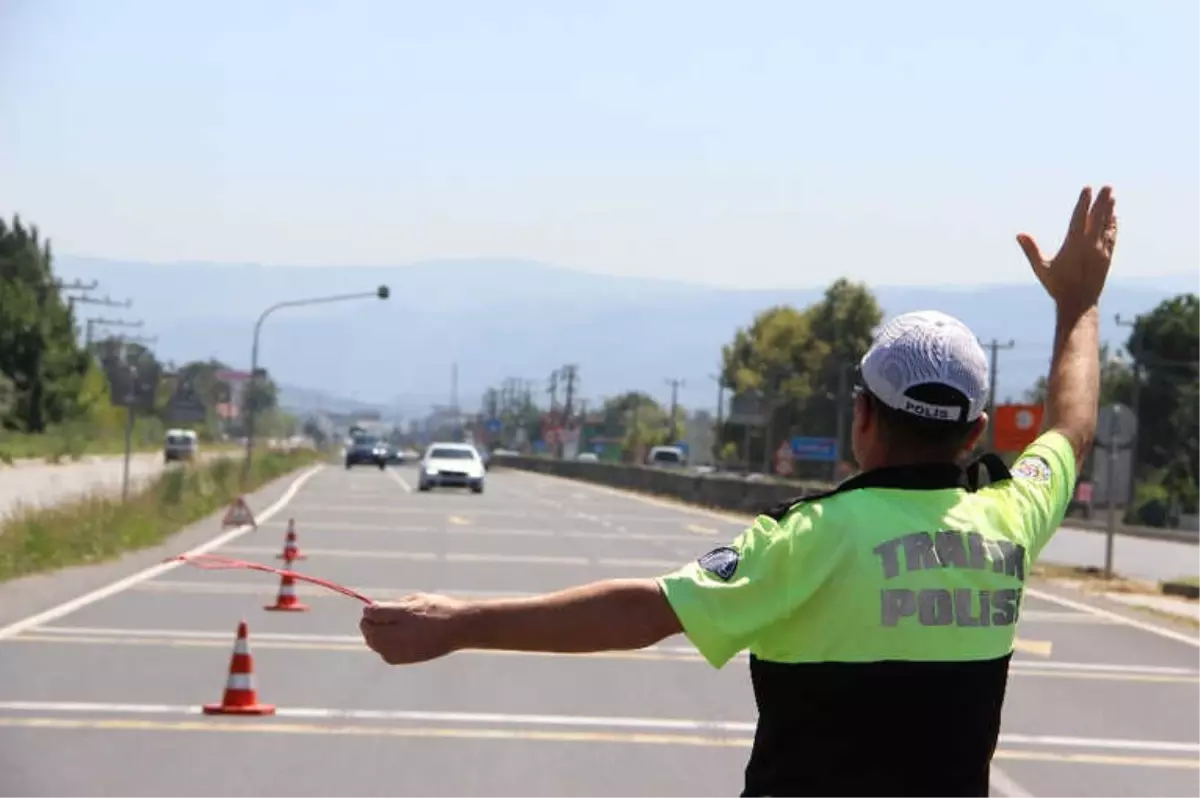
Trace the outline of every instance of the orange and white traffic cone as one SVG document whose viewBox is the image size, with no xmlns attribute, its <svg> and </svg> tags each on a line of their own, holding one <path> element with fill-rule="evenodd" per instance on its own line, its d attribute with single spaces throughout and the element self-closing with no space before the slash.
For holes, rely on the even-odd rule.
<svg viewBox="0 0 1200 798">
<path fill-rule="evenodd" d="M 220 704 L 207 704 L 203 706 L 203 713 L 210 715 L 221 714 L 244 715 L 272 715 L 276 712 L 274 705 L 259 704 L 254 684 L 253 671 L 253 661 L 249 646 L 246 621 L 242 621 L 239 625 L 229 670 L 227 684 Z"/>
<path fill-rule="evenodd" d="M 296 596 L 294 578 L 287 574 L 281 576 L 281 583 L 275 604 L 263 607 L 269 611 L 288 611 L 299 612 L 308 611 L 310 607 L 300 602 Z"/>
<path fill-rule="evenodd" d="M 294 518 L 289 520 L 284 549 L 276 558 L 289 562 L 307 559 L 306 555 L 302 554 L 298 548 L 297 537 L 295 531 Z"/>
</svg>

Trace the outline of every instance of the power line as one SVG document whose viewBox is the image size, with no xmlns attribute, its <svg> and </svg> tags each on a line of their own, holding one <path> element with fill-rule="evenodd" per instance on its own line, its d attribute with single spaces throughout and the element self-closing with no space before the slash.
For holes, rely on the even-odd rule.
<svg viewBox="0 0 1200 798">
<path fill-rule="evenodd" d="M 140 328 L 144 325 L 144 321 L 140 320 L 134 322 L 118 319 L 107 319 L 103 317 L 91 317 L 86 320 L 85 344 L 87 349 L 91 348 L 94 338 L 94 328 L 97 326 L 102 326 L 124 328 Z"/>
</svg>

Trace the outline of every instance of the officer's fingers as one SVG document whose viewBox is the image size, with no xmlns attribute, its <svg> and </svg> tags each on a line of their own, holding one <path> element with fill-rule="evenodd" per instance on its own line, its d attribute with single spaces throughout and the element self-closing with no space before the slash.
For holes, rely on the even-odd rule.
<svg viewBox="0 0 1200 798">
<path fill-rule="evenodd" d="M 390 624 L 396 622 L 406 614 L 406 608 L 390 604 L 372 604 L 364 607 L 362 617 L 363 623 L 376 624 Z"/>
<path fill-rule="evenodd" d="M 1092 190 L 1090 186 L 1085 186 L 1081 191 L 1075 207 L 1069 224 L 1067 236 L 1068 241 L 1079 238 L 1085 234 L 1088 228 L 1089 214 L 1092 197 Z"/>
<path fill-rule="evenodd" d="M 1048 269 L 1047 264 L 1037 244 L 1032 237 L 1023 233 L 1017 236 L 1017 241 L 1039 282 L 1045 284 Z"/>
</svg>

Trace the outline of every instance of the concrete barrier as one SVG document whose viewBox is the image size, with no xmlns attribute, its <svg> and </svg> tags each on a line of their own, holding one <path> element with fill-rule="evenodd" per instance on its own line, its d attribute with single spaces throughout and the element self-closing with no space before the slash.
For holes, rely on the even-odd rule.
<svg viewBox="0 0 1200 798">
<path fill-rule="evenodd" d="M 786 501 L 791 501 L 828 490 L 833 486 L 826 483 L 803 483 L 766 478 L 748 479 L 732 474 L 699 474 L 689 471 L 597 462 L 576 461 L 524 456 L 502 456 L 491 459 L 490 468 L 511 468 L 672 498 L 691 504 L 735 512 L 753 514 L 764 511 Z M 1200 535 L 1196 531 L 1120 525 L 1116 533 L 1124 536 L 1200 545 Z M 1062 526 L 1104 533 L 1103 524 L 1068 518 Z"/>
<path fill-rule="evenodd" d="M 783 502 L 820 492 L 829 488 L 827 484 L 806 484 L 767 479 L 758 480 L 732 476 L 697 474 L 689 471 L 596 462 L 557 460 L 546 458 L 505 456 L 492 458 L 491 468 L 511 468 L 567 478 L 676 499 L 692 504 L 718 509 L 751 514 L 761 512 Z"/>
</svg>

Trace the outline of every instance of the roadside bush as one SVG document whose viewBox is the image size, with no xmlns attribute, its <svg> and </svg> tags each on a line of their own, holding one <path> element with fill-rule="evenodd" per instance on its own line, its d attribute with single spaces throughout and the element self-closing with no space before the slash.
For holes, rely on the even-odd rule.
<svg viewBox="0 0 1200 798">
<path fill-rule="evenodd" d="M 96 493 L 48 508 L 23 508 L 0 521 L 0 581 L 68 566 L 108 560 L 120 554 L 158 544 L 177 532 L 227 506 L 234 498 L 319 459 L 313 451 L 298 450 L 289 452 L 267 452 L 255 458 L 247 485 L 241 485 L 240 464 L 224 457 L 206 464 L 168 469 L 123 503 L 118 495 Z"/>
</svg>

